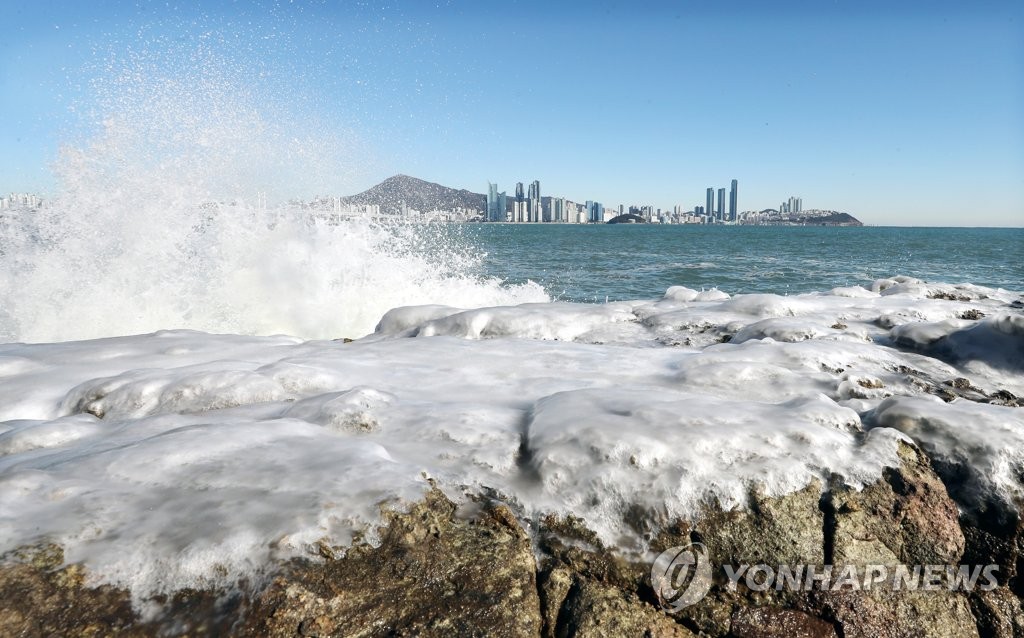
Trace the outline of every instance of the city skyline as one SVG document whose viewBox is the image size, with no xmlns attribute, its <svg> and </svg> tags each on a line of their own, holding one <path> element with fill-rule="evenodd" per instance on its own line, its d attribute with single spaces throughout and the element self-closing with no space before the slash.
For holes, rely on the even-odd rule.
<svg viewBox="0 0 1024 638">
<path fill-rule="evenodd" d="M 650 201 L 663 208 L 699 203 L 699 192 L 727 172 L 744 176 L 744 200 L 773 207 L 785 190 L 859 215 L 867 224 L 1020 226 L 1024 221 L 1024 12 L 1017 2 L 935 3 L 922 8 L 881 3 L 740 3 L 726 8 L 658 2 L 634 10 L 614 4 L 548 6 L 532 2 L 511 2 L 495 7 L 454 0 L 440 7 L 408 3 L 335 7 L 308 1 L 199 9 L 151 3 L 5 3 L 0 15 L 7 26 L 0 48 L 0 189 L 52 194 L 58 183 L 50 168 L 64 143 L 84 147 L 108 122 L 96 93 L 140 68 L 171 81 L 214 78 L 230 89 L 232 80 L 278 123 L 298 122 L 331 141 L 340 158 L 316 158 L 316 171 L 296 166 L 294 183 L 277 184 L 280 198 L 315 192 L 357 192 L 395 173 L 417 174 L 433 182 L 468 186 L 484 183 L 493 175 L 540 174 L 563 190 L 606 202 Z M 680 200 L 680 193 L 698 192 L 698 201 Z M 727 32 L 729 47 L 717 40 Z"/>
<path fill-rule="evenodd" d="M 478 195 L 483 198 L 483 208 L 477 210 L 485 221 L 545 222 L 550 221 L 577 221 L 575 214 L 586 210 L 587 217 L 598 217 L 593 210 L 595 202 L 587 199 L 584 205 L 571 198 L 559 195 L 542 197 L 540 179 L 530 182 L 528 197 L 523 182 L 516 182 L 513 206 L 509 207 L 506 192 L 498 193 L 499 183 L 488 181 L 486 193 Z M 782 212 L 800 212 L 802 199 L 792 196 L 775 209 L 756 209 L 741 211 L 738 207 L 738 179 L 731 179 L 728 210 L 724 215 L 717 207 L 709 222 L 736 222 L 742 215 L 775 211 Z M 30 209 L 50 204 L 50 200 L 33 193 L 10 192 L 6 195 L 0 194 L 0 211 L 11 209 Z M 662 216 L 662 207 L 635 202 L 612 205 L 610 215 L 636 214 L 649 218 Z M 365 192 L 354 195 L 315 195 L 308 203 L 318 207 L 328 201 L 335 212 L 341 212 L 347 198 L 366 197 Z M 703 216 L 706 212 L 703 206 L 696 205 L 691 208 L 682 204 L 663 209 L 665 214 Z M 265 194 L 257 192 L 255 202 L 256 208 L 265 209 L 269 206 Z M 433 187 L 451 188 L 400 175 L 390 178 L 420 181 L 429 189 Z M 376 209 L 375 214 L 381 214 L 381 205 L 356 204 L 355 209 Z M 468 212 L 463 206 L 448 207 L 444 212 Z M 304 200 L 292 200 L 291 205 L 302 205 Z M 247 198 L 240 198 L 236 203 L 245 204 Z M 401 201 L 403 210 L 408 209 L 407 202 Z M 383 187 L 390 180 L 385 180 L 378 188 Z M 720 197 L 725 189 L 719 189 Z M 459 192 L 471 193 L 465 189 Z"/>
<path fill-rule="evenodd" d="M 566 221 L 568 214 L 566 204 L 581 206 L 589 221 L 596 221 L 601 215 L 595 205 L 603 210 L 604 205 L 594 200 L 586 200 L 582 205 L 571 198 L 561 195 L 548 197 L 549 202 L 545 207 L 542 203 L 539 180 L 532 181 L 529 188 L 529 196 L 525 194 L 523 181 L 515 182 L 515 193 L 511 208 L 507 207 L 507 196 L 505 192 L 498 193 L 499 184 L 488 180 L 484 208 L 485 219 L 490 222 L 507 220 L 516 223 L 546 221 Z M 662 211 L 676 215 L 686 212 L 701 217 L 708 211 L 707 216 L 717 222 L 737 222 L 742 213 L 765 212 L 773 209 L 763 208 L 743 211 L 739 208 L 738 189 L 738 178 L 730 180 L 729 199 L 726 205 L 724 188 L 718 188 L 717 204 L 712 207 L 713 187 L 707 187 L 707 203 L 704 208 L 698 204 L 692 207 L 679 203 L 664 207 L 641 203 L 637 200 L 620 203 L 612 207 L 620 215 L 627 213 L 656 213 L 660 215 Z M 781 205 L 777 210 L 782 213 Z M 794 212 L 800 212 L 799 206 Z"/>
<path fill-rule="evenodd" d="M 801 197 L 791 196 L 776 208 L 756 208 L 744 211 L 738 209 L 738 179 L 731 179 L 728 208 L 725 208 L 725 188 L 719 188 L 715 207 L 707 214 L 705 206 L 676 204 L 666 208 L 635 202 L 608 206 L 591 199 L 581 203 L 560 195 L 547 196 L 544 204 L 539 180 L 532 180 L 527 197 L 522 182 L 515 182 L 515 195 L 509 207 L 506 192 L 498 193 L 499 184 L 488 182 L 482 208 L 449 207 L 426 212 L 446 213 L 444 221 L 477 221 L 523 223 L 557 222 L 562 223 L 600 223 L 627 213 L 643 217 L 648 221 L 663 223 L 725 223 L 729 224 L 760 223 L 766 215 L 799 213 L 803 210 Z M 325 205 L 336 214 L 350 213 L 382 215 L 382 205 L 346 204 L 345 199 L 364 197 L 365 192 L 353 196 L 317 195 L 310 200 L 294 199 L 286 205 L 312 208 L 323 212 Z M 51 201 L 34 193 L 11 193 L 0 196 L 0 210 L 30 210 L 50 205 Z M 407 202 L 395 200 L 401 207 L 400 216 L 424 213 L 409 206 Z M 412 179 L 430 187 L 441 186 L 399 174 L 376 186 L 381 188 L 392 179 Z M 268 206 L 265 193 L 256 193 L 255 206 L 264 209 Z M 829 209 L 812 209 L 817 213 L 848 213 Z M 232 204 L 245 204 L 246 198 L 240 198 Z M 478 219 L 472 219 L 472 212 L 478 213 Z M 708 187 L 709 197 L 715 189 Z"/>
<path fill-rule="evenodd" d="M 564 197 L 550 196 L 543 202 L 538 179 L 530 183 L 530 200 L 524 194 L 522 182 L 516 182 L 516 194 L 509 211 L 506 192 L 497 193 L 497 183 L 488 182 L 482 208 L 463 199 L 471 193 L 464 189 L 456 191 L 458 195 L 446 205 L 427 204 L 419 207 L 402 196 L 402 192 L 421 201 L 424 193 L 450 188 L 397 174 L 366 192 L 351 196 L 316 196 L 311 200 L 291 200 L 285 207 L 308 210 L 313 215 L 332 217 L 336 220 L 355 217 L 396 217 L 426 221 L 457 222 L 486 222 L 584 224 L 609 222 L 618 217 L 630 217 L 657 224 L 804 225 L 863 225 L 856 218 L 844 212 L 825 209 L 802 210 L 802 199 L 792 196 L 778 208 L 736 212 L 738 180 L 731 180 L 729 210 L 725 212 L 722 204 L 708 216 L 702 206 L 687 207 L 679 204 L 664 210 L 649 204 L 634 204 L 608 207 L 591 199 L 582 204 Z M 0 212 L 34 211 L 52 206 L 52 202 L 31 193 L 10 193 L 0 197 Z M 231 208 L 248 204 L 244 198 L 226 202 L 203 202 L 202 206 L 214 204 Z M 256 193 L 255 207 L 265 210 L 268 206 L 264 193 Z M 422 184 L 422 188 L 407 189 L 410 182 Z M 719 189 L 719 202 L 724 201 L 724 189 Z M 370 191 L 378 191 L 377 196 L 369 197 Z M 405 182 L 396 188 L 393 182 Z M 379 203 L 365 203 L 368 198 Z"/>
</svg>

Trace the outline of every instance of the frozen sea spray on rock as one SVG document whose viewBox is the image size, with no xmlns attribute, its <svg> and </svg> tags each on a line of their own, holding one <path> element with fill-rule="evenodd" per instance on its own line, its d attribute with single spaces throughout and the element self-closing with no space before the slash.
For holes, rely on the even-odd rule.
<svg viewBox="0 0 1024 638">
<path fill-rule="evenodd" d="M 929 297 L 931 284 L 884 295 L 766 295 L 703 299 L 679 289 L 661 299 L 605 304 L 533 304 L 466 310 L 443 306 L 398 308 L 381 320 L 378 333 L 351 343 L 214 335 L 183 331 L 66 344 L 0 346 L 3 421 L 0 425 L 0 509 L 13 592 L 48 591 L 70 581 L 82 602 L 104 591 L 129 606 L 128 628 L 148 627 L 138 613 L 160 600 L 171 615 L 183 592 L 195 590 L 189 610 L 214 614 L 202 601 L 236 593 L 267 612 L 259 622 L 326 634 L 399 595 L 389 588 L 382 598 L 342 576 L 349 553 L 394 574 L 474 574 L 465 556 L 493 556 L 498 542 L 518 568 L 500 578 L 538 584 L 519 600 L 524 619 L 539 609 L 541 634 L 558 635 L 604 627 L 733 635 L 758 624 L 833 628 L 845 635 L 872 635 L 914 625 L 929 635 L 970 634 L 970 623 L 1013 624 L 1019 536 L 1014 517 L 986 526 L 966 514 L 980 503 L 1009 513 L 1018 492 L 1016 408 L 982 404 L 1022 382 L 1013 369 L 948 360 L 891 339 L 891 327 L 957 320 L 968 302 L 986 315 L 965 329 L 1014 313 L 1005 290 L 973 291 L 970 301 Z M 734 560 L 956 561 L 957 552 L 1007 568 L 997 592 L 983 596 L 869 593 L 712 591 L 705 603 L 679 619 L 660 613 L 648 580 L 645 551 L 704 541 L 719 564 Z M 458 587 L 416 590 L 416 601 L 435 601 L 438 612 L 388 617 L 393 627 L 441 632 L 450 609 L 464 625 L 486 631 L 488 618 L 504 618 L 497 599 Z M 50 541 L 62 547 L 62 564 L 36 565 L 23 549 Z M 532 549 L 533 567 L 518 559 L 523 533 Z M 766 320 L 746 338 L 722 341 Z M 788 339 L 780 320 L 807 338 Z"/>
</svg>

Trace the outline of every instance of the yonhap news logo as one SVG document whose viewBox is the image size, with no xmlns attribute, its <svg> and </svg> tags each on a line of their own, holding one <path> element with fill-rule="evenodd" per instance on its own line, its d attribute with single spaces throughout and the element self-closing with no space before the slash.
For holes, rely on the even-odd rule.
<svg viewBox="0 0 1024 638">
<path fill-rule="evenodd" d="M 669 613 L 675 613 L 702 600 L 709 592 L 712 582 L 712 569 L 706 546 L 700 543 L 692 543 L 683 547 L 672 547 L 661 553 L 654 561 L 651 568 L 651 582 L 662 608 Z"/>
<path fill-rule="evenodd" d="M 782 591 L 867 591 L 884 588 L 889 591 L 989 591 L 998 587 L 998 565 L 810 565 L 725 564 L 721 566 L 724 578 L 719 581 L 727 591 L 736 592 L 741 582 L 751 592 Z M 651 565 L 651 584 L 663 610 L 669 613 L 676 613 L 701 601 L 709 592 L 714 579 L 713 568 L 706 545 L 696 543 L 669 548 L 660 554 Z"/>
</svg>

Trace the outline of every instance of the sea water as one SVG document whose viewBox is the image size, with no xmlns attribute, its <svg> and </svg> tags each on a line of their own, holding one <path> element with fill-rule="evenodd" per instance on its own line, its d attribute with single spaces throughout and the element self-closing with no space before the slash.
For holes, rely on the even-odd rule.
<svg viewBox="0 0 1024 638">
<path fill-rule="evenodd" d="M 718 287 L 732 294 L 758 292 L 789 294 L 828 289 L 839 286 L 864 285 L 878 278 L 901 274 L 929 280 L 965 282 L 1015 289 L 1024 288 L 1024 228 L 797 227 L 752 226 L 655 225 L 480 224 L 466 234 L 486 255 L 482 271 L 510 283 L 539 282 L 553 298 L 585 302 L 656 297 L 673 284 L 701 288 Z"/>
</svg>

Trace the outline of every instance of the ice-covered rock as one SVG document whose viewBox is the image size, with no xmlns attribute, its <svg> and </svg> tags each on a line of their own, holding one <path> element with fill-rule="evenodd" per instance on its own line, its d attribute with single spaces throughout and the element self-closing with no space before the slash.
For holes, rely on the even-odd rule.
<svg viewBox="0 0 1024 638">
<path fill-rule="evenodd" d="M 542 626 L 556 627 L 562 612 L 581 627 L 617 612 L 650 629 L 649 598 L 633 569 L 613 565 L 641 559 L 666 538 L 689 539 L 695 530 L 722 557 L 746 550 L 827 560 L 839 555 L 884 560 L 951 560 L 961 546 L 972 561 L 992 561 L 1004 568 L 1000 586 L 1013 587 L 1020 548 L 1021 449 L 1019 395 L 1024 394 L 1020 344 L 1024 317 L 1008 291 L 897 278 L 871 287 L 785 297 L 670 288 L 662 299 L 596 304 L 555 303 L 464 309 L 442 306 L 397 308 L 380 320 L 377 333 L 350 343 L 176 331 L 75 343 L 0 346 L 0 552 L 49 543 L 60 546 L 63 563 L 36 584 L 77 564 L 83 589 L 101 586 L 125 593 L 135 615 L 160 595 L 171 598 L 181 591 L 225 592 L 246 581 L 258 589 L 288 560 L 338 559 L 352 546 L 385 544 L 384 531 L 435 487 L 460 508 L 477 499 L 504 503 L 552 566 L 538 565 Z M 873 595 L 801 602 L 803 613 L 835 623 L 862 622 L 872 609 L 889 623 L 905 621 L 914 605 L 938 615 L 934 604 L 906 598 L 895 607 Z M 750 622 L 752 612 L 732 616 L 738 602 L 723 594 L 691 624 L 711 634 Z M 964 597 L 943 599 L 945 624 L 959 628 L 969 604 Z M 932 460 L 941 484 L 901 451 L 910 440 Z M 576 541 L 556 549 L 567 526 L 578 531 Z M 1002 603 L 992 598 L 970 602 L 979 609 Z M 782 597 L 771 602 L 790 610 L 797 600 Z M 298 620 L 313 631 L 320 615 Z"/>
</svg>

